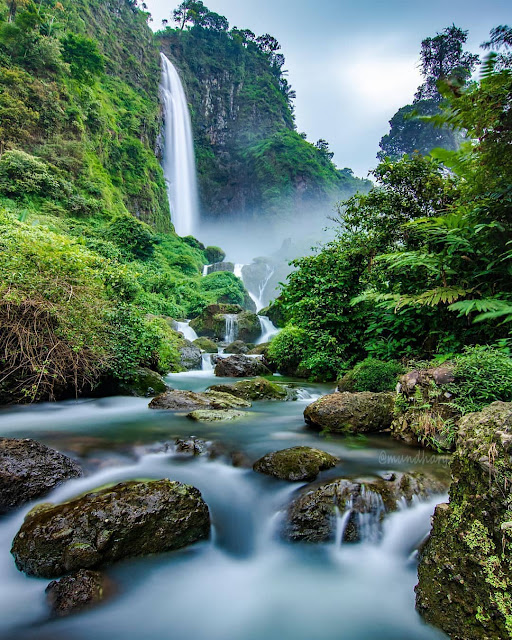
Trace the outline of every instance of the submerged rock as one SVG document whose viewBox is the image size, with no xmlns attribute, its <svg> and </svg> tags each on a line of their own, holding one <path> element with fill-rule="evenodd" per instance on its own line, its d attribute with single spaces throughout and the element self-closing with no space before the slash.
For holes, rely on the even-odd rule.
<svg viewBox="0 0 512 640">
<path fill-rule="evenodd" d="M 339 463 L 339 459 L 332 455 L 323 451 L 309 447 L 303 446 L 299 446 L 271 453 L 266 455 L 254 463 L 253 468 L 257 472 L 272 476 L 279 479 L 292 482 L 297 481 L 311 481 L 315 479 L 321 471 L 332 468 Z"/>
<path fill-rule="evenodd" d="M 339 520 L 344 513 L 345 526 L 342 538 L 344 542 L 356 542 L 363 538 L 378 539 L 381 532 L 382 522 L 386 514 L 397 510 L 402 502 L 410 504 L 414 497 L 425 498 L 446 490 L 446 483 L 423 474 L 415 473 L 395 473 L 387 475 L 388 479 L 381 478 L 359 479 L 341 479 L 330 481 L 319 486 L 301 493 L 288 508 L 286 522 L 283 534 L 288 540 L 318 543 L 327 542 L 334 539 Z"/>
<path fill-rule="evenodd" d="M 200 337 L 193 341 L 193 344 L 204 352 L 209 353 L 216 354 L 218 351 L 218 344 L 206 337 Z"/>
<path fill-rule="evenodd" d="M 55 505 L 51 504 L 41 505 L 29 513 L 13 542 L 12 551 L 18 569 L 32 576 L 54 578 L 79 569 L 95 568 L 127 558 L 178 549 L 187 545 L 208 537 L 210 530 L 209 510 L 197 488 L 163 479 L 159 480 L 126 482 L 91 492 L 62 504 Z"/>
<path fill-rule="evenodd" d="M 237 382 L 233 384 L 215 385 L 209 388 L 211 390 L 230 394 L 240 398 L 253 401 L 262 400 L 291 400 L 296 399 L 297 395 L 296 390 L 281 384 L 277 384 L 261 377 L 254 378 L 256 379 Z"/>
<path fill-rule="evenodd" d="M 252 358 L 242 355 L 234 355 L 227 358 L 219 358 L 215 368 L 215 375 L 219 377 L 253 377 L 273 374 L 259 358 Z"/>
<path fill-rule="evenodd" d="M 198 422 L 208 422 L 233 421 L 250 415 L 248 412 L 231 409 L 227 410 L 197 410 L 188 414 L 187 417 Z"/>
<path fill-rule="evenodd" d="M 512 557 L 510 553 L 512 542 L 512 525 L 510 493 L 512 473 L 512 403 L 495 402 L 479 412 L 466 415 L 460 420 L 456 448 L 451 467 L 452 479 L 449 504 L 438 505 L 434 515 L 431 535 L 421 551 L 418 572 L 419 582 L 416 588 L 416 605 L 419 612 L 429 623 L 440 628 L 454 640 L 485 640 L 511 637 L 512 603 Z"/>
<path fill-rule="evenodd" d="M 186 370 L 196 370 L 201 369 L 202 361 L 202 354 L 201 349 L 191 342 L 187 340 L 184 340 L 184 344 L 179 349 L 181 366 Z"/>
<path fill-rule="evenodd" d="M 204 440 L 199 439 L 192 437 L 188 439 L 178 439 L 175 441 L 176 451 L 178 453 L 186 454 L 194 456 L 199 456 L 204 455 L 208 453 L 208 443 Z"/>
<path fill-rule="evenodd" d="M 53 615 L 57 617 L 64 617 L 92 607 L 99 604 L 109 598 L 115 592 L 115 587 L 112 581 L 100 572 L 88 570 L 81 570 L 60 580 L 51 582 L 46 589 L 47 602 Z"/>
<path fill-rule="evenodd" d="M 171 390 L 153 399 L 149 405 L 149 409 L 160 409 L 174 411 L 192 411 L 200 409 L 225 409 L 250 407 L 251 403 L 240 398 L 236 398 L 231 394 L 214 391 L 208 391 L 204 393 L 196 393 L 191 391 L 177 390 Z"/>
<path fill-rule="evenodd" d="M 45 495 L 58 485 L 68 479 L 82 476 L 82 469 L 74 460 L 36 441 L 29 439 L 20 439 L 0 438 L 0 513 L 4 513 L 37 498 Z"/>
<path fill-rule="evenodd" d="M 307 407 L 304 412 L 304 416 L 306 423 L 315 429 L 337 433 L 357 433 L 378 432 L 389 428 L 393 419 L 394 403 L 394 394 L 385 392 L 381 393 L 364 392 L 356 393 L 341 392 L 324 396 Z"/>
</svg>

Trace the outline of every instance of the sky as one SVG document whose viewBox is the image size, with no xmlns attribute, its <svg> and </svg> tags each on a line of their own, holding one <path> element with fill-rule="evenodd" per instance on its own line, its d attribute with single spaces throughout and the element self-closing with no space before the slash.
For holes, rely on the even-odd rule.
<svg viewBox="0 0 512 640">
<path fill-rule="evenodd" d="M 479 53 L 479 44 L 487 38 L 491 27 L 512 22 L 512 3 L 508 0 L 416 0 L 223 0 L 203 0 L 209 9 L 226 16 L 232 26 L 250 29 L 257 34 L 269 33 L 278 39 L 285 55 L 289 81 L 298 95 L 295 102 L 297 129 L 307 134 L 308 140 L 327 139 L 335 154 L 334 160 L 340 168 L 349 167 L 360 177 L 365 177 L 370 169 L 376 166 L 380 138 L 389 131 L 388 121 L 400 107 L 411 102 L 421 79 L 418 68 L 421 41 L 453 23 L 469 32 L 468 49 Z M 179 2 L 166 0 L 145 0 L 153 17 L 152 28 L 159 29 L 163 18 L 168 18 Z"/>
</svg>

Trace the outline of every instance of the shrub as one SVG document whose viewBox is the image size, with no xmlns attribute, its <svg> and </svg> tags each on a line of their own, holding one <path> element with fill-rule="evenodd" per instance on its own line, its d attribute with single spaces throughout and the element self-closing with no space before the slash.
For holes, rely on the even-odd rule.
<svg viewBox="0 0 512 640">
<path fill-rule="evenodd" d="M 139 221 L 129 214 L 123 214 L 116 217 L 110 224 L 106 232 L 107 239 L 118 245 L 124 257 L 128 259 L 139 258 L 141 259 L 148 258 L 153 254 L 155 244 L 157 240 L 151 228 L 146 224 Z"/>
<path fill-rule="evenodd" d="M 288 372 L 292 372 L 297 369 L 304 355 L 304 343 L 306 340 L 306 331 L 292 325 L 288 325 L 273 339 L 269 346 L 268 355 L 272 362 L 276 364 L 281 371 Z"/>
<path fill-rule="evenodd" d="M 27 195 L 50 196 L 58 194 L 60 185 L 58 180 L 52 173 L 49 165 L 43 161 L 23 151 L 17 150 L 5 152 L 0 160 L 0 192 L 8 196 L 21 197 Z"/>
<path fill-rule="evenodd" d="M 397 376 L 405 371 L 401 364 L 395 361 L 382 361 L 370 357 L 357 364 L 354 368 L 345 374 L 338 384 L 341 391 L 354 391 L 358 392 L 367 391 L 376 392 L 391 391 L 395 389 L 397 381 Z"/>
<path fill-rule="evenodd" d="M 207 262 L 210 264 L 221 262 L 225 259 L 226 255 L 224 251 L 220 248 L 215 246 L 207 246 L 204 252 Z"/>
<path fill-rule="evenodd" d="M 245 298 L 245 289 L 240 279 L 230 272 L 215 272 L 203 278 L 200 283 L 200 288 L 207 298 L 210 303 L 214 303 L 218 302 L 232 304 L 238 304 L 243 306 Z"/>
<path fill-rule="evenodd" d="M 454 371 L 455 381 L 447 386 L 448 390 L 454 394 L 456 399 L 454 405 L 463 414 L 480 410 L 485 406 L 495 401 L 503 401 L 508 402 L 512 401 L 512 359 L 506 353 L 489 346 L 476 346 L 466 348 L 463 354 L 455 357 L 454 362 Z"/>
</svg>

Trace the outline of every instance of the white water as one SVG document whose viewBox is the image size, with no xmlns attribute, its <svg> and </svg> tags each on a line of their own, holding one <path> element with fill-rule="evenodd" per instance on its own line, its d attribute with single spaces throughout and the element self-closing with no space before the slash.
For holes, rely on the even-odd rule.
<svg viewBox="0 0 512 640">
<path fill-rule="evenodd" d="M 258 316 L 260 323 L 262 334 L 256 344 L 263 344 L 268 342 L 281 331 L 277 328 L 268 317 L 264 316 Z"/>
<path fill-rule="evenodd" d="M 185 322 L 175 322 L 174 324 L 177 331 L 182 333 L 185 339 L 191 342 L 198 339 L 198 335 L 190 326 L 190 320 L 186 320 Z"/>
<path fill-rule="evenodd" d="M 168 194 L 171 211 L 171 217 L 177 234 L 181 236 L 193 235 L 196 231 L 199 215 L 198 194 L 192 129 L 187 100 L 180 78 L 176 69 L 165 55 L 161 53 L 162 71 L 161 92 L 164 110 L 165 126 L 165 142 L 163 168 L 168 187 Z"/>
<path fill-rule="evenodd" d="M 204 265 L 203 268 L 202 276 L 205 277 L 208 275 L 209 269 L 212 265 Z"/>
<path fill-rule="evenodd" d="M 237 336 L 238 330 L 238 319 L 236 314 L 225 314 L 225 321 L 226 324 L 225 329 L 225 333 L 224 342 L 230 344 L 235 341 Z"/>
<path fill-rule="evenodd" d="M 275 271 L 270 265 L 266 265 L 266 274 L 263 280 L 259 284 L 257 292 L 249 289 L 243 278 L 243 268 L 247 265 L 243 264 L 235 264 L 234 274 L 241 279 L 248 292 L 251 299 L 254 303 L 256 307 L 257 312 L 265 307 L 265 303 L 263 297 L 268 284 Z"/>
<path fill-rule="evenodd" d="M 207 353 L 203 353 L 202 356 L 202 371 L 206 371 L 211 372 L 214 370 L 214 364 L 213 366 L 212 355 L 214 354 Z"/>
</svg>

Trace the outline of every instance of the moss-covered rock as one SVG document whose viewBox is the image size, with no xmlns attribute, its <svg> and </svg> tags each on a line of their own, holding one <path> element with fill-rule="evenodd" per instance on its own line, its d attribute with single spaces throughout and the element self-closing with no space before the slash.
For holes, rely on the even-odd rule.
<svg viewBox="0 0 512 640">
<path fill-rule="evenodd" d="M 419 612 L 428 622 L 441 628 L 454 640 L 492 640 L 512 637 L 512 560 L 509 551 L 512 544 L 512 501 L 510 491 L 512 483 L 512 403 L 495 402 L 477 413 L 469 414 L 460 420 L 456 450 L 452 463 L 452 481 L 449 504 L 439 505 L 435 512 L 431 535 L 421 552 L 419 568 L 419 582 L 416 588 L 416 603 Z"/>
<path fill-rule="evenodd" d="M 391 473 L 384 478 L 356 479 L 339 479 L 322 484 L 313 489 L 303 490 L 288 508 L 283 534 L 286 539 L 314 543 L 327 542 L 334 539 L 339 515 L 346 513 L 346 524 L 342 537 L 344 542 L 356 542 L 362 539 L 364 530 L 366 535 L 374 539 L 379 537 L 386 514 L 397 510 L 404 500 L 410 505 L 414 497 L 425 498 L 445 491 L 448 484 L 436 478 L 418 473 Z"/>
<path fill-rule="evenodd" d="M 219 377 L 231 377 L 235 378 L 242 377 L 253 377 L 267 375 L 271 375 L 272 373 L 263 362 L 261 359 L 248 357 L 243 355 L 234 355 L 227 358 L 219 358 L 215 368 L 215 375 Z"/>
<path fill-rule="evenodd" d="M 51 582 L 46 589 L 47 602 L 52 614 L 57 617 L 64 617 L 95 606 L 109 598 L 115 591 L 114 583 L 106 576 L 100 572 L 82 569 L 75 573 L 65 577 L 58 581 Z"/>
<path fill-rule="evenodd" d="M 227 393 L 211 390 L 204 393 L 198 393 L 182 390 L 170 390 L 153 399 L 149 405 L 149 409 L 158 409 L 174 411 L 193 411 L 201 409 L 224 409 L 250 407 L 251 403 Z"/>
<path fill-rule="evenodd" d="M 332 455 L 323 451 L 309 447 L 299 446 L 279 451 L 269 453 L 254 463 L 253 468 L 257 472 L 272 476 L 279 479 L 292 482 L 297 481 L 311 481 L 315 479 L 321 471 L 332 468 L 339 463 L 339 459 Z"/>
<path fill-rule="evenodd" d="M 208 537 L 210 530 L 209 510 L 197 488 L 168 480 L 125 482 L 84 495 L 65 503 L 56 505 L 48 504 L 33 510 L 28 514 L 13 542 L 12 551 L 18 569 L 32 576 L 54 578 L 79 569 L 97 568 L 127 558 L 178 549 L 187 545 Z"/>
<path fill-rule="evenodd" d="M 267 359 L 268 348 L 270 343 L 264 343 L 255 346 L 249 350 L 248 355 L 260 355 L 264 356 L 265 359 Z"/>
<path fill-rule="evenodd" d="M 202 354 L 200 348 L 193 343 L 185 339 L 179 348 L 180 360 L 180 364 L 183 369 L 188 371 L 201 369 L 202 359 Z"/>
<path fill-rule="evenodd" d="M 237 340 L 227 346 L 224 350 L 225 353 L 232 354 L 247 354 L 250 350 L 246 343 L 241 340 Z"/>
<path fill-rule="evenodd" d="M 5 513 L 30 501 L 45 495 L 65 480 L 82 476 L 82 471 L 79 465 L 72 459 L 36 441 L 29 439 L 22 439 L 0 438 L 0 513 Z"/>
<path fill-rule="evenodd" d="M 261 377 L 258 377 L 252 380 L 247 380 L 227 385 L 215 385 L 209 388 L 211 390 L 231 394 L 237 397 L 252 401 L 263 400 L 291 400 L 295 399 L 297 394 L 295 390 L 285 385 L 275 383 Z"/>
<path fill-rule="evenodd" d="M 204 251 L 206 259 L 208 262 L 208 264 L 212 264 L 221 262 L 226 258 L 226 254 L 220 247 L 214 246 L 207 246 Z"/>
<path fill-rule="evenodd" d="M 315 429 L 335 433 L 362 433 L 382 431 L 390 427 L 393 418 L 394 402 L 394 393 L 373 393 L 369 392 L 351 393 L 343 392 L 324 396 L 307 407 L 304 412 L 304 416 L 306 423 Z"/>
<path fill-rule="evenodd" d="M 262 331 L 260 321 L 256 313 L 249 311 L 244 311 L 237 315 L 237 339 L 247 343 L 254 343 L 260 338 Z"/>
<path fill-rule="evenodd" d="M 214 304 L 206 307 L 199 316 L 193 319 L 190 323 L 190 327 L 200 336 L 206 336 L 211 338 L 215 338 L 219 340 L 223 340 L 225 335 L 226 323 L 225 316 L 229 314 L 239 314 L 243 312 L 242 306 L 230 304 Z"/>
<path fill-rule="evenodd" d="M 217 343 L 213 341 L 206 337 L 201 337 L 194 340 L 193 344 L 197 347 L 203 351 L 207 353 L 218 353 L 218 347 Z"/>
<path fill-rule="evenodd" d="M 231 409 L 226 410 L 197 410 L 188 414 L 187 417 L 198 422 L 230 422 L 250 415 L 248 412 Z"/>
<path fill-rule="evenodd" d="M 413 370 L 402 376 L 399 381 L 399 392 L 396 399 L 394 419 L 391 426 L 391 431 L 394 438 L 414 446 L 420 445 L 438 451 L 450 451 L 454 449 L 457 426 L 460 415 L 452 404 L 455 399 L 446 386 L 454 382 L 453 367 L 449 365 L 434 368 Z"/>
<path fill-rule="evenodd" d="M 138 397 L 150 397 L 155 396 L 164 392 L 169 388 L 160 374 L 147 368 L 138 368 L 133 376 L 129 381 L 120 383 L 118 392 L 122 395 L 128 395 Z"/>
</svg>

